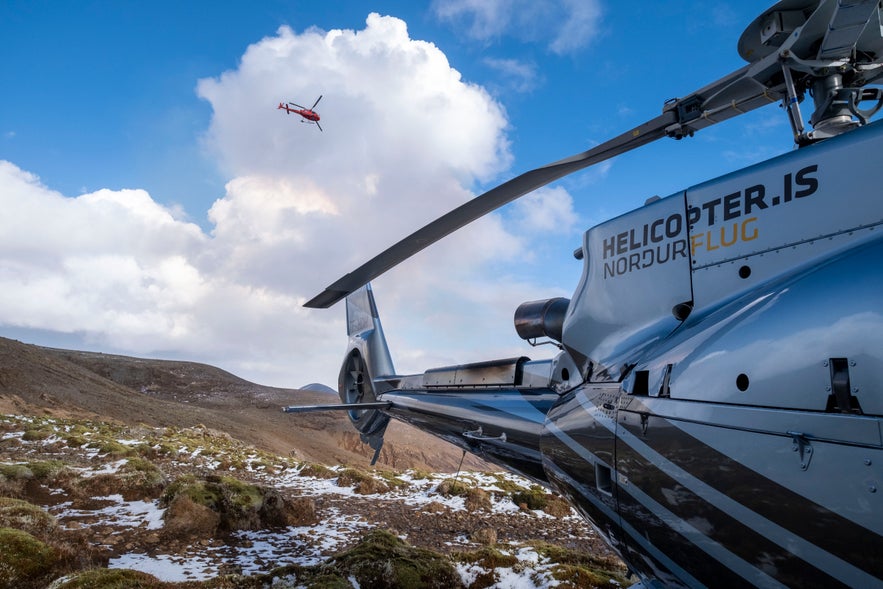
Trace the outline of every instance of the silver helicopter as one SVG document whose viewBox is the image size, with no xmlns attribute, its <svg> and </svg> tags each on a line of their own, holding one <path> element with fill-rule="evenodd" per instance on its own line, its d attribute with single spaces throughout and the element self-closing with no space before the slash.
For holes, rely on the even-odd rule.
<svg viewBox="0 0 883 589">
<path fill-rule="evenodd" d="M 339 378 L 340 405 L 284 408 L 289 412 L 343 408 L 377 459 L 390 418 L 402 420 L 557 491 L 588 519 L 646 587 L 883 587 L 883 201 L 880 197 L 883 125 L 869 121 L 883 105 L 883 89 L 868 87 L 883 80 L 883 8 L 877 0 L 781 0 L 753 21 L 740 38 L 737 49 L 748 65 L 685 97 L 666 102 L 659 116 L 591 150 L 522 174 L 437 219 L 334 283 L 305 305 L 325 308 L 345 298 L 349 343 Z M 561 350 L 553 359 L 533 361 L 525 357 L 438 368 L 410 376 L 395 373 L 369 281 L 424 248 L 484 214 L 565 175 L 665 137 L 678 139 L 767 104 L 780 104 L 787 114 L 799 149 L 678 192 L 589 229 L 575 255 L 584 265 L 574 297 L 527 302 L 515 310 L 515 331 L 530 343 L 552 340 Z M 815 108 L 806 127 L 799 105 L 809 95 Z"/>
</svg>

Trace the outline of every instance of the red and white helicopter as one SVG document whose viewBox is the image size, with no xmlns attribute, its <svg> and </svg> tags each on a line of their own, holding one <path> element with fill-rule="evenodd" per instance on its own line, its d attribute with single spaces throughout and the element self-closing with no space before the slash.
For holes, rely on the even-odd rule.
<svg viewBox="0 0 883 589">
<path fill-rule="evenodd" d="M 320 116 L 314 109 L 321 99 L 323 95 L 320 95 L 311 107 L 307 108 L 292 102 L 288 102 L 287 104 L 280 102 L 277 108 L 285 110 L 287 114 L 292 114 L 292 113 L 300 115 L 302 118 L 301 122 L 304 122 L 314 124 L 322 131 L 321 125 L 319 124 Z"/>
</svg>

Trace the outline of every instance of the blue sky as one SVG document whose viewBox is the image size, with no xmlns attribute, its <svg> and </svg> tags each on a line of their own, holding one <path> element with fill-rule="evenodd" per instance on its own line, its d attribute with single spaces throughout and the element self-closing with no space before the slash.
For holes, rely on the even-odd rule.
<svg viewBox="0 0 883 589">
<path fill-rule="evenodd" d="M 5 2 L 0 5 L 0 80 L 0 200 L 7 212 L 0 226 L 0 335 L 38 344 L 209 362 L 266 385 L 295 386 L 318 380 L 333 384 L 345 344 L 342 304 L 329 311 L 304 310 L 299 306 L 333 280 L 421 225 L 473 195 L 526 170 L 577 153 L 658 115 L 666 99 L 687 94 L 744 65 L 736 52 L 737 37 L 769 3 L 673 1 L 622 4 L 603 0 L 494 1 L 440 0 L 433 2 Z M 510 320 L 521 301 L 572 294 L 582 267 L 570 257 L 585 229 L 644 202 L 790 149 L 790 132 L 781 109 L 771 106 L 678 143 L 667 139 L 564 180 L 506 208 L 414 258 L 374 283 L 397 368 L 402 372 L 518 354 L 542 356 L 518 341 Z M 279 100 L 310 105 L 321 93 L 322 132 L 274 109 Z"/>
</svg>

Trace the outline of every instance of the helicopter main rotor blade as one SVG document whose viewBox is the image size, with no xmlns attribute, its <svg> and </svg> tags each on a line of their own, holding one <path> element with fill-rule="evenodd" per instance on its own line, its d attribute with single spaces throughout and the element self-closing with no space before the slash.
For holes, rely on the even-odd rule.
<svg viewBox="0 0 883 589">
<path fill-rule="evenodd" d="M 666 136 L 679 139 L 712 125 L 782 99 L 784 83 L 772 76 L 771 67 L 779 67 L 774 53 L 754 64 L 750 64 L 680 99 L 673 99 L 665 103 L 662 114 L 635 128 L 589 150 L 524 173 L 472 199 L 413 233 L 330 285 L 303 306 L 311 308 L 328 308 L 365 284 L 411 256 L 467 224 L 524 195 L 564 176 L 630 151 Z"/>
<path fill-rule="evenodd" d="M 312 106 L 309 110 L 314 110 L 316 106 L 322 98 L 322 95 L 320 95 Z"/>
<path fill-rule="evenodd" d="M 566 175 L 616 156 L 666 136 L 679 139 L 705 128 L 771 103 L 781 102 L 784 107 L 795 105 L 799 99 L 788 87 L 787 79 L 793 74 L 801 80 L 803 88 L 814 79 L 827 76 L 831 71 L 852 72 L 852 83 L 862 85 L 883 80 L 883 36 L 880 31 L 881 17 L 874 0 L 860 0 L 848 5 L 829 0 L 807 1 L 803 24 L 788 34 L 772 39 L 767 36 L 769 20 L 792 5 L 786 0 L 781 0 L 752 23 L 739 41 L 739 53 L 749 64 L 683 98 L 666 101 L 661 115 L 634 129 L 585 152 L 530 171 L 490 190 L 426 225 L 327 287 L 324 291 L 306 303 L 306 307 L 327 308 L 399 263 L 456 230 L 507 203 Z"/>
<path fill-rule="evenodd" d="M 528 193 L 564 176 L 621 154 L 666 136 L 666 128 L 677 122 L 676 114 L 670 110 L 652 120 L 590 150 L 527 172 L 496 187 L 456 208 L 408 236 L 329 286 L 321 293 L 306 303 L 307 308 L 327 308 L 394 266 L 467 224 Z"/>
<path fill-rule="evenodd" d="M 524 173 L 472 199 L 413 233 L 330 285 L 303 306 L 311 308 L 327 308 L 401 262 L 467 224 L 532 191 L 569 174 L 643 146 L 663 137 L 682 138 L 702 129 L 782 98 L 783 82 L 770 83 L 768 70 L 755 65 L 745 66 L 683 98 L 665 102 L 662 114 L 651 120 L 589 150 Z"/>
</svg>

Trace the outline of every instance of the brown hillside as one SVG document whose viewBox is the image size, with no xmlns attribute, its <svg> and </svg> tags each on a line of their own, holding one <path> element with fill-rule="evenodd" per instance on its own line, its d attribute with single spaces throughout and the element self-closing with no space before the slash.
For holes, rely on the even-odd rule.
<svg viewBox="0 0 883 589">
<path fill-rule="evenodd" d="M 318 392 L 262 386 L 244 380 L 217 368 L 197 363 L 143 359 L 115 355 L 44 348 L 0 337 L 0 413 L 24 415 L 45 414 L 62 417 L 71 416 L 163 427 L 190 427 L 201 424 L 263 449 L 321 463 L 367 465 L 372 451 L 363 444 L 343 413 L 331 412 L 290 415 L 281 412 L 281 406 L 336 402 L 336 397 Z M 459 449 L 399 422 L 391 422 L 378 465 L 397 469 L 418 468 L 436 471 L 455 471 L 463 455 Z M 487 469 L 489 465 L 468 454 L 463 467 L 473 470 Z"/>
</svg>

